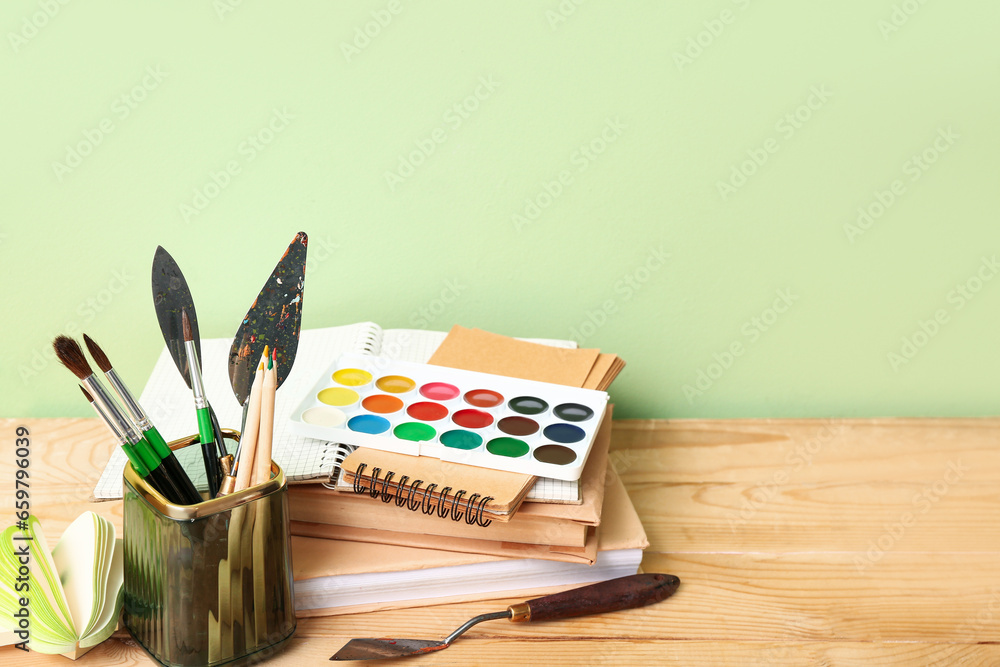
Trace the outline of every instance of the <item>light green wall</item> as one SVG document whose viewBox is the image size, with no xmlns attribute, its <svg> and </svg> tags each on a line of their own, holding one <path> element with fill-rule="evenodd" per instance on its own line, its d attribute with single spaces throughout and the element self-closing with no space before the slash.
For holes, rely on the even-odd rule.
<svg viewBox="0 0 1000 667">
<path fill-rule="evenodd" d="M 36 0 L 6 0 L 0 10 L 3 137 L 0 263 L 4 269 L 1 416 L 89 415 L 68 373 L 48 357 L 51 337 L 76 325 L 102 342 L 129 383 L 141 388 L 162 346 L 151 303 L 148 268 L 157 243 L 176 256 L 195 292 L 203 337 L 230 336 L 285 245 L 300 228 L 311 235 L 303 325 L 311 328 L 371 319 L 389 327 L 467 325 L 513 335 L 567 338 L 579 331 L 585 344 L 621 354 L 629 364 L 612 389 L 619 417 L 687 417 L 996 414 L 1000 398 L 1000 279 L 978 283 L 1000 250 L 1000 85 L 1000 5 L 992 0 L 924 1 L 913 0 L 644 2 L 265 2 L 258 0 L 174 3 Z M 440 141 L 410 176 L 386 179 L 404 157 L 435 138 Z M 101 139 L 76 167 L 55 166 L 88 136 Z M 855 227 L 859 207 L 879 208 L 878 197 L 893 202 L 865 229 Z M 281 130 L 259 151 L 244 142 L 272 124 Z M 215 196 L 197 216 L 184 211 L 206 187 Z M 230 162 L 238 172 L 217 192 L 209 184 Z M 711 365 L 736 343 L 744 353 L 726 367 Z M 357 34 L 374 30 L 374 15 L 388 25 L 350 51 Z M 954 290 L 967 282 L 980 289 L 970 301 Z M 923 171 L 911 160 L 925 152 L 937 160 Z M 904 336 L 924 344 L 903 358 Z M 741 167 L 753 174 L 720 189 Z M 548 206 L 527 213 L 529 199 Z"/>
</svg>

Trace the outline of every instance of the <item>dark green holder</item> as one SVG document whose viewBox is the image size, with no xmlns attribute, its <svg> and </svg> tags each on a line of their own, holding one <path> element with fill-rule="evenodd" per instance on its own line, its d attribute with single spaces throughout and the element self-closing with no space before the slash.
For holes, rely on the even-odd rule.
<svg viewBox="0 0 1000 667">
<path fill-rule="evenodd" d="M 126 465 L 124 482 L 124 622 L 136 640 L 161 664 L 169 667 L 234 666 L 261 661 L 285 647 L 295 630 L 287 486 L 283 470 L 272 461 L 270 480 L 239 492 L 188 506 L 173 505 Z M 175 450 L 200 443 L 197 434 L 169 444 Z M 238 441 L 239 433 L 223 429 L 225 438 Z"/>
</svg>

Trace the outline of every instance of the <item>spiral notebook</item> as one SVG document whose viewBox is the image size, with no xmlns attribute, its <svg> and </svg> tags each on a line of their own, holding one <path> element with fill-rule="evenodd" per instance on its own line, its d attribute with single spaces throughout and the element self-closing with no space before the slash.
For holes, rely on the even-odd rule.
<svg viewBox="0 0 1000 667">
<path fill-rule="evenodd" d="M 302 330 L 294 366 L 276 395 L 273 450 L 272 456 L 292 482 L 328 480 L 339 450 L 339 444 L 296 435 L 289 428 L 289 414 L 316 380 L 316 374 L 338 356 L 348 352 L 381 355 L 404 361 L 426 363 L 449 334 L 443 332 L 403 329 L 384 329 L 371 321 L 342 326 Z M 169 441 L 197 433 L 198 429 L 191 391 L 185 384 L 165 345 L 140 396 L 140 402 L 162 435 Z M 239 429 L 243 413 L 231 390 L 228 373 L 228 355 L 232 338 L 202 339 L 203 376 L 207 396 L 218 415 L 221 427 Z M 122 497 L 122 473 L 128 460 L 120 448 L 115 448 L 94 490 L 93 500 L 118 499 Z M 208 488 L 199 448 L 190 447 L 178 452 L 178 458 L 199 489 Z M 578 492 L 578 486 L 570 484 L 546 485 L 548 494 L 561 498 Z M 536 343 L 563 348 L 576 348 L 576 342 L 547 339 L 524 339 Z"/>
<path fill-rule="evenodd" d="M 536 479 L 522 474 L 452 464 L 433 457 L 406 457 L 405 475 L 398 475 L 392 470 L 400 461 L 400 455 L 361 447 L 348 455 L 342 465 L 345 481 L 353 485 L 355 493 L 368 493 L 374 498 L 414 511 L 421 510 L 425 514 L 486 526 L 493 520 L 506 521 L 519 506 Z M 456 470 L 460 470 L 462 475 L 455 475 Z"/>
</svg>

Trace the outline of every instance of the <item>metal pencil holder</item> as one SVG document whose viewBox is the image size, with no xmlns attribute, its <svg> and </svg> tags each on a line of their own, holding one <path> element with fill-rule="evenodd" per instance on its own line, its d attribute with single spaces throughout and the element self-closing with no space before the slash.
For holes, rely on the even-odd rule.
<svg viewBox="0 0 1000 667">
<path fill-rule="evenodd" d="M 295 627 L 287 488 L 284 472 L 272 460 L 270 480 L 233 494 L 188 506 L 172 505 L 126 465 L 124 480 L 124 622 L 134 637 L 159 664 L 175 667 L 242 665 L 263 660 L 282 648 L 292 637 Z M 197 435 L 169 443 L 175 450 L 200 443 Z M 238 440 L 238 432 L 223 429 L 225 439 Z"/>
</svg>

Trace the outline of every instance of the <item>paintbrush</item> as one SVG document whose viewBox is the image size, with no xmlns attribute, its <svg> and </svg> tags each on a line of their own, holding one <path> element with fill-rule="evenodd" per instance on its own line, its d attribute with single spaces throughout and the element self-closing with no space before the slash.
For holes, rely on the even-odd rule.
<svg viewBox="0 0 1000 667">
<path fill-rule="evenodd" d="M 193 333 L 190 320 L 185 309 L 182 313 L 182 323 L 183 335 L 189 366 L 192 388 L 197 416 L 199 435 L 209 488 L 209 497 L 214 498 L 218 495 L 221 478 L 219 463 L 216 453 L 213 428 L 209 405 L 205 393 L 200 362 L 193 338 Z"/>
<path fill-rule="evenodd" d="M 128 458 L 133 469 L 151 487 L 166 498 L 172 491 L 163 491 L 173 488 L 165 477 L 161 468 L 155 468 L 156 472 L 151 474 L 149 467 L 143 461 L 127 434 L 119 428 L 114 419 L 101 408 L 86 389 L 81 386 L 81 390 L 87 400 L 115 438 Z"/>
<path fill-rule="evenodd" d="M 87 390 L 95 405 L 107 419 L 113 421 L 116 427 L 126 434 L 127 439 L 145 464 L 151 475 L 158 469 L 166 476 L 166 471 L 162 471 L 161 461 L 147 441 L 139 434 L 117 404 L 94 375 L 83 353 L 82 349 L 76 341 L 66 336 L 60 335 L 54 340 L 53 345 L 56 354 L 61 363 L 69 369 L 80 381 L 81 386 Z M 183 497 L 174 485 L 170 483 L 169 488 L 165 485 L 159 490 L 173 504 L 186 504 Z M 161 473 L 156 473 L 157 477 L 161 477 Z"/>
<path fill-rule="evenodd" d="M 83 338 L 92 357 L 122 402 L 132 421 L 163 463 L 163 468 L 181 491 L 187 505 L 201 502 L 201 496 L 159 432 L 151 422 L 141 406 L 112 366 L 111 362 L 101 347 L 84 333 Z"/>
</svg>

